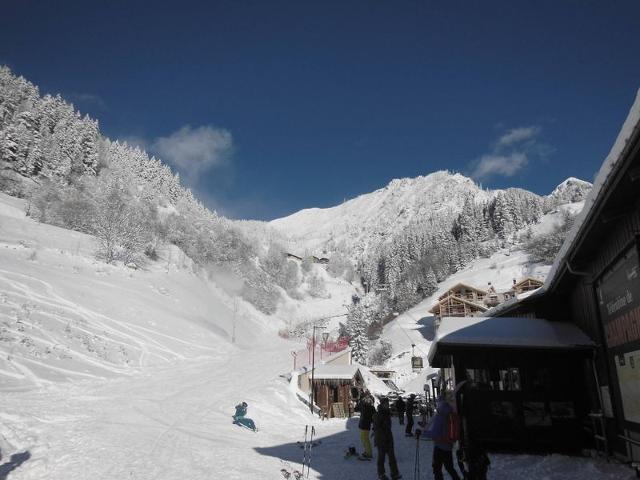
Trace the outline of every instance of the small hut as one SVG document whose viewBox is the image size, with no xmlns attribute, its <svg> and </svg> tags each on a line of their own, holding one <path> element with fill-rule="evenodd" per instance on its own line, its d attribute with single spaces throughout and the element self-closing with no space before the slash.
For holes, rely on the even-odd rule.
<svg viewBox="0 0 640 480">
<path fill-rule="evenodd" d="M 350 417 L 352 413 L 351 402 L 351 387 L 362 388 L 365 383 L 357 365 L 344 365 L 326 364 L 316 367 L 313 377 L 313 382 L 314 402 L 322 411 L 323 415 L 328 418 L 339 417 Z"/>
</svg>

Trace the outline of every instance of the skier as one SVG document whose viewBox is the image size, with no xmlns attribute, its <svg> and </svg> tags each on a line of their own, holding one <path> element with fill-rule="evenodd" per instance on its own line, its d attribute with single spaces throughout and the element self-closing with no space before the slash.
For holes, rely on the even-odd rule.
<svg viewBox="0 0 640 480">
<path fill-rule="evenodd" d="M 360 431 L 360 437 L 364 450 L 361 458 L 369 461 L 372 457 L 372 449 L 369 437 L 371 426 L 373 421 L 373 417 L 376 413 L 373 396 L 367 391 L 365 391 L 362 397 L 356 406 L 355 410 L 360 412 L 360 418 L 358 426 Z"/>
<path fill-rule="evenodd" d="M 248 405 L 245 401 L 235 406 L 235 413 L 233 416 L 233 423 L 240 426 L 243 426 L 252 430 L 255 431 L 257 430 L 256 426 L 253 420 L 245 417 L 247 411 Z"/>
<path fill-rule="evenodd" d="M 400 425 L 404 425 L 405 405 L 405 403 L 401 396 L 398 396 L 398 397 L 395 403 L 395 407 L 398 415 Z"/>
<path fill-rule="evenodd" d="M 434 480 L 443 480 L 443 476 L 442 467 L 444 467 L 453 480 L 460 480 L 460 477 L 454 467 L 453 460 L 453 447 L 455 440 L 453 440 L 447 432 L 449 415 L 453 413 L 453 409 L 449 402 L 448 392 L 443 392 L 437 403 L 436 413 L 428 429 L 423 435 L 434 440 L 434 446 L 432 460 L 432 464 Z"/>
<path fill-rule="evenodd" d="M 374 420 L 374 441 L 378 451 L 377 466 L 378 476 L 379 480 L 389 480 L 385 473 L 385 456 L 389 456 L 389 465 L 391 473 L 391 480 L 397 480 L 403 478 L 398 469 L 394 449 L 393 437 L 391 426 L 391 416 L 388 398 L 382 396 Z"/>
<path fill-rule="evenodd" d="M 405 432 L 406 437 L 414 436 L 412 431 L 414 423 L 413 414 L 414 414 L 415 400 L 416 395 L 413 392 L 409 397 L 406 403 L 406 416 L 407 422 Z"/>
</svg>

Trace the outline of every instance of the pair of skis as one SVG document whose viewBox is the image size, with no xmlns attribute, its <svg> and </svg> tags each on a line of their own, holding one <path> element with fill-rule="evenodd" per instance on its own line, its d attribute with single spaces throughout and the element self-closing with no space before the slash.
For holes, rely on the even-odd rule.
<svg viewBox="0 0 640 480">
<path fill-rule="evenodd" d="M 302 475 L 304 477 L 306 467 L 306 478 L 309 478 L 311 462 L 311 457 L 312 447 L 314 446 L 315 426 L 311 425 L 305 425 L 305 433 L 303 447 Z"/>
<path fill-rule="evenodd" d="M 298 444 L 303 450 L 302 470 L 296 470 L 290 471 L 285 468 L 281 468 L 281 473 L 285 479 L 289 480 L 292 476 L 296 480 L 308 479 L 310 474 L 311 458 L 312 448 L 320 444 L 322 442 L 314 438 L 316 433 L 315 430 L 315 426 L 305 425 L 304 442 L 298 442 Z"/>
</svg>

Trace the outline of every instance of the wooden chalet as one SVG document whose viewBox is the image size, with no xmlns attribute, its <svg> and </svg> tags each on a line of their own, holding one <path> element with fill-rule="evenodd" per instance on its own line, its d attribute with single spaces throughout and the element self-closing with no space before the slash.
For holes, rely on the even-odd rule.
<svg viewBox="0 0 640 480">
<path fill-rule="evenodd" d="M 333 365 L 329 364 L 316 367 L 313 378 L 314 403 L 320 408 L 323 417 L 330 418 L 339 417 L 341 418 L 352 416 L 352 406 L 351 389 L 354 387 L 358 389 L 362 389 L 364 385 L 364 381 L 359 369 L 358 365 Z"/>
<path fill-rule="evenodd" d="M 537 279 L 532 278 L 528 277 L 516 283 L 514 278 L 514 284 L 511 290 L 517 294 L 521 294 L 530 291 L 535 290 L 543 286 L 543 282 Z"/>
<path fill-rule="evenodd" d="M 585 201 L 584 207 L 566 238 L 542 288 L 523 299 L 499 306 L 489 314 L 495 316 L 547 318 L 559 324 L 571 324 L 580 328 L 594 341 L 595 349 L 590 361 L 567 372 L 566 380 L 574 382 L 577 377 L 586 388 L 590 415 L 581 417 L 583 427 L 591 433 L 590 439 L 582 445 L 607 456 L 612 455 L 630 463 L 639 471 L 640 463 L 640 91 L 635 102 Z"/>
<path fill-rule="evenodd" d="M 487 294 L 487 291 L 462 283 L 459 283 L 454 286 L 448 289 L 447 292 L 440 296 L 438 300 L 442 300 L 449 296 L 452 296 L 458 298 L 462 298 L 469 301 L 477 303 L 481 303 L 484 299 Z"/>
<path fill-rule="evenodd" d="M 429 312 L 440 318 L 445 317 L 465 317 L 477 315 L 484 312 L 489 308 L 483 303 L 488 293 L 488 292 L 465 284 L 459 283 L 438 298 L 438 303 L 431 308 Z"/>
</svg>

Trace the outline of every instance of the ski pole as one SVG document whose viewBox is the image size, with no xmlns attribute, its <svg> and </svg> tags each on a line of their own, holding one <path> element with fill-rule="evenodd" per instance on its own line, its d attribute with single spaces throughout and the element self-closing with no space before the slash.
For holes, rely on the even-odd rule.
<svg viewBox="0 0 640 480">
<path fill-rule="evenodd" d="M 303 448 L 303 452 L 302 471 L 302 475 L 304 475 L 305 466 L 307 462 L 307 447 L 308 429 L 308 425 L 305 425 L 305 430 Z"/>
<path fill-rule="evenodd" d="M 307 469 L 307 479 L 309 478 L 311 461 L 311 450 L 313 446 L 313 441 L 315 433 L 315 426 L 311 426 L 311 438 L 309 447 L 309 451 Z"/>
<path fill-rule="evenodd" d="M 420 429 L 416 429 L 415 433 L 416 441 L 415 463 L 414 464 L 414 480 L 419 480 L 420 476 L 420 456 L 419 449 L 420 439 L 421 433 L 422 433 Z"/>
</svg>

